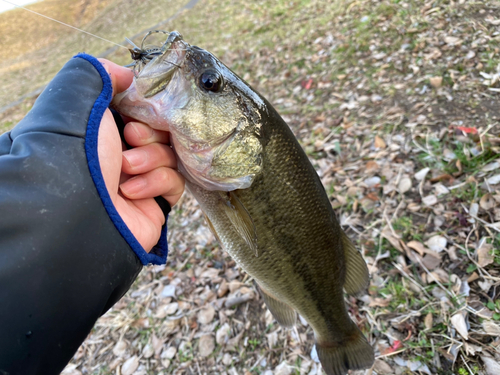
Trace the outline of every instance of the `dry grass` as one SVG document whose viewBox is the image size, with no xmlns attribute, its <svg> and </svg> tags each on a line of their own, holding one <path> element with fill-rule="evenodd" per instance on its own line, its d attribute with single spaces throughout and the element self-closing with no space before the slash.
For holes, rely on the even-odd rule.
<svg viewBox="0 0 500 375">
<path fill-rule="evenodd" d="M 212 51 L 273 103 L 295 132 L 318 171 L 344 228 L 363 251 L 373 277 L 367 295 L 347 300 L 350 312 L 376 349 L 377 360 L 372 374 L 499 374 L 500 294 L 500 178 L 499 97 L 500 9 L 497 1 L 371 1 L 225 1 L 203 1 L 164 27 L 181 31 L 187 41 Z M 218 246 L 201 219 L 201 211 L 188 195 L 169 218 L 171 252 L 166 266 L 145 269 L 130 292 L 101 319 L 66 371 L 70 374 L 320 374 L 319 365 L 311 359 L 312 331 L 303 321 L 293 331 L 280 330 L 251 286 L 251 281 Z M 117 42 L 171 15 L 181 4 L 149 13 L 152 3 L 143 2 L 143 11 L 115 0 L 83 26 Z M 65 51 L 52 60 L 53 68 L 34 68 L 33 59 L 17 57 L 16 64 L 24 64 L 21 75 L 33 74 L 32 82 L 45 83 L 67 57 L 82 49 L 97 53 L 108 47 L 75 35 L 44 46 L 45 50 Z M 0 129 L 11 127 L 30 106 L 29 102 L 0 116 Z M 125 63 L 127 56 L 119 50 L 112 58 Z M 227 300 L 241 302 L 228 308 Z M 9 90 L 17 85 L 6 79 Z M 19 87 L 16 96 L 25 92 Z"/>
</svg>

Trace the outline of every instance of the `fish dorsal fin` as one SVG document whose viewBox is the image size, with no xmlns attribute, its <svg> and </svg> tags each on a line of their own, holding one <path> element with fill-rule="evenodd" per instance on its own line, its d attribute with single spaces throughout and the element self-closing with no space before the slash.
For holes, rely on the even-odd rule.
<svg viewBox="0 0 500 375">
<path fill-rule="evenodd" d="M 290 328 L 294 326 L 296 322 L 296 312 L 290 306 L 283 302 L 277 299 L 268 292 L 263 289 L 256 281 L 255 283 L 256 287 L 258 288 L 263 299 L 271 313 L 275 319 L 281 326 L 286 328 Z"/>
<path fill-rule="evenodd" d="M 248 211 L 241 202 L 234 191 L 229 192 L 220 192 L 222 200 L 221 205 L 224 211 L 237 232 L 245 241 L 249 247 L 255 254 L 257 258 L 259 255 L 259 251 L 257 243 L 257 237 L 255 225 Z"/>
<path fill-rule="evenodd" d="M 346 269 L 344 288 L 347 294 L 352 295 L 356 295 L 364 291 L 369 286 L 369 274 L 367 266 L 360 252 L 355 247 L 347 235 L 342 230 L 342 243 L 345 255 Z"/>
</svg>

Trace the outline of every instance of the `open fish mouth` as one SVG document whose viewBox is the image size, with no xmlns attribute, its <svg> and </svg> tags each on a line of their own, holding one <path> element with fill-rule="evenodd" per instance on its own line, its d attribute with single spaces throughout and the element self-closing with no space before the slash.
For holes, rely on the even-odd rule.
<svg viewBox="0 0 500 375">
<path fill-rule="evenodd" d="M 133 44 L 134 48 L 130 49 L 131 55 L 135 61 L 134 66 L 134 73 L 136 77 L 136 85 L 138 93 L 145 98 L 149 98 L 164 90 L 171 81 L 177 69 L 181 67 L 185 60 L 186 52 L 190 45 L 183 40 L 181 34 L 176 31 L 170 32 L 165 42 L 160 46 L 143 46 L 148 36 L 155 32 L 166 33 L 162 31 L 155 31 L 147 34 L 142 41 L 140 48 Z"/>
</svg>

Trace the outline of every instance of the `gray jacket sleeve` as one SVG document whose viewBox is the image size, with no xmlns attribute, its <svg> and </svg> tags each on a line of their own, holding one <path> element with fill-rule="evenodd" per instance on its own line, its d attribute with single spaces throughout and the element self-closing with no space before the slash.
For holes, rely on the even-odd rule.
<svg viewBox="0 0 500 375">
<path fill-rule="evenodd" d="M 82 54 L 70 60 L 42 93 L 29 113 L 13 130 L 0 136 L 0 374 L 42 374 L 47 375 L 60 373 L 92 328 L 96 320 L 125 294 L 144 264 L 164 264 L 167 256 L 166 227 L 157 246 L 150 254 L 146 253 L 122 220 L 112 203 L 104 184 L 97 155 L 97 139 L 100 121 L 111 99 L 112 93 L 110 78 L 99 62 L 91 56 Z"/>
</svg>

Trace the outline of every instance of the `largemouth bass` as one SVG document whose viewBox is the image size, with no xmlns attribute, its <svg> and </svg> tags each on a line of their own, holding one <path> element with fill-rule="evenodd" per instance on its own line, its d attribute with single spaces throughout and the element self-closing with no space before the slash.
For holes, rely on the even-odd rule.
<svg viewBox="0 0 500 375">
<path fill-rule="evenodd" d="M 186 186 L 200 204 L 210 228 L 225 249 L 244 270 L 254 278 L 270 311 L 282 326 L 294 326 L 297 312 L 303 316 L 314 330 L 318 356 L 327 375 L 341 375 L 352 369 L 368 368 L 374 361 L 373 350 L 362 333 L 348 315 L 344 299 L 344 291 L 351 295 L 362 292 L 368 285 L 369 277 L 365 262 L 339 225 L 321 181 L 289 127 L 272 106 L 246 83 L 209 52 L 185 42 L 178 33 L 172 32 L 164 45 L 143 62 L 130 88 L 115 98 L 113 105 L 120 113 L 149 124 L 154 128 L 170 131 L 172 146 L 178 158 L 179 171 L 186 177 Z"/>
</svg>

